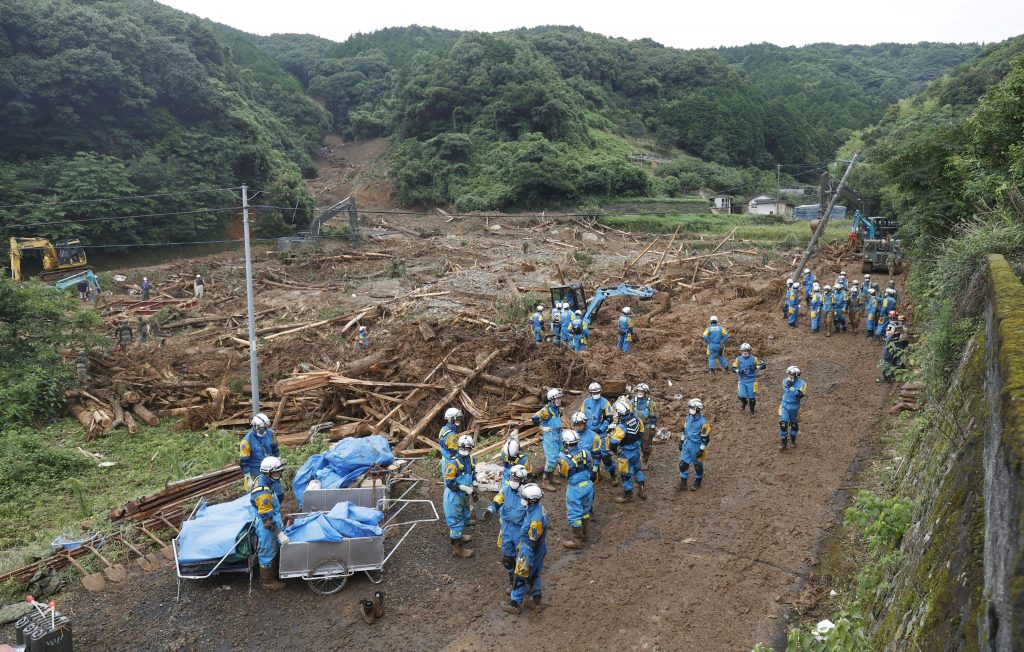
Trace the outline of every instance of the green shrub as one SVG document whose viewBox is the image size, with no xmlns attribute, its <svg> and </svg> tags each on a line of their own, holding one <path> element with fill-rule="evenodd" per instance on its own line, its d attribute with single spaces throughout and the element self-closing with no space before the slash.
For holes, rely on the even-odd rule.
<svg viewBox="0 0 1024 652">
<path fill-rule="evenodd" d="M 54 487 L 65 486 L 79 474 L 88 470 L 93 466 L 86 458 L 73 449 L 59 447 L 39 437 L 38 433 L 27 430 L 8 429 L 4 434 L 3 444 L 0 448 L 0 502 L 15 502 L 21 494 L 40 492 L 45 494 L 53 491 Z"/>
</svg>

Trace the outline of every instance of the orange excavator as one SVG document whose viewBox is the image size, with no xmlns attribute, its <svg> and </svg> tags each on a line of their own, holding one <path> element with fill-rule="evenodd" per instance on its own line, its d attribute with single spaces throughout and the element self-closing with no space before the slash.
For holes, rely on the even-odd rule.
<svg viewBox="0 0 1024 652">
<path fill-rule="evenodd" d="M 47 239 L 36 237 L 10 237 L 10 261 L 12 278 L 16 281 L 23 280 L 21 270 L 21 259 L 24 251 L 41 250 L 43 267 L 40 277 L 44 282 L 53 282 L 81 272 L 94 269 L 88 263 L 84 249 L 77 238 L 58 240 L 55 245 Z"/>
</svg>

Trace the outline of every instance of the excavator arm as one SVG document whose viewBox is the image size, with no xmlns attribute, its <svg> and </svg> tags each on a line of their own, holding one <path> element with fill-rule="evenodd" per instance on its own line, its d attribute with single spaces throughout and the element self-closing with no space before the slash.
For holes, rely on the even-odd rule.
<svg viewBox="0 0 1024 652">
<path fill-rule="evenodd" d="M 596 289 L 594 295 L 589 304 L 584 314 L 583 318 L 588 323 L 592 323 L 592 319 L 607 298 L 618 296 L 636 296 L 644 299 L 651 298 L 656 294 L 656 290 L 647 286 L 643 286 L 626 284 L 621 284 L 614 287 Z"/>
</svg>

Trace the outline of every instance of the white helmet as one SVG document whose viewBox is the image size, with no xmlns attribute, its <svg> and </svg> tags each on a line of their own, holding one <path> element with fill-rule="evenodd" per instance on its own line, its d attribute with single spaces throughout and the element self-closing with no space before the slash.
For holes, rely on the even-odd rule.
<svg viewBox="0 0 1024 652">
<path fill-rule="evenodd" d="M 718 320 L 717 316 L 713 315 L 709 317 L 709 322 L 713 324 L 718 322 Z"/>
<path fill-rule="evenodd" d="M 512 489 L 518 489 L 520 485 L 526 481 L 528 476 L 528 473 L 525 466 L 518 464 L 511 467 L 509 471 L 509 484 Z M 513 486 L 513 482 L 516 484 Z"/>
<path fill-rule="evenodd" d="M 365 325 L 361 325 L 358 330 L 361 332 L 367 330 L 367 327 Z"/>
<path fill-rule="evenodd" d="M 458 440 L 457 445 L 460 452 L 465 449 L 467 452 L 475 447 L 475 443 L 473 439 L 472 435 L 464 434 L 459 437 Z"/>
<path fill-rule="evenodd" d="M 744 342 L 739 347 L 741 352 L 747 352 L 751 351 L 752 347 L 749 343 Z"/>
<path fill-rule="evenodd" d="M 805 268 L 803 273 L 806 274 L 812 273 L 811 272 L 811 270 L 809 268 Z"/>
<path fill-rule="evenodd" d="M 259 413 L 252 418 L 251 423 L 252 427 L 258 430 L 262 430 L 270 427 L 271 423 L 269 418 L 263 413 Z"/>
<path fill-rule="evenodd" d="M 602 392 L 602 388 L 600 384 L 596 382 L 592 382 L 588 387 L 588 393 L 593 394 L 599 394 Z"/>
<path fill-rule="evenodd" d="M 648 384 L 644 383 L 641 383 L 636 386 L 636 392 L 641 393 L 647 394 L 650 392 L 650 388 Z"/>
<path fill-rule="evenodd" d="M 536 311 L 538 312 L 542 312 L 544 308 L 545 307 L 541 304 L 538 304 L 536 307 Z"/>
<path fill-rule="evenodd" d="M 841 270 L 839 273 L 839 276 L 846 276 L 846 274 L 845 270 Z"/>
<path fill-rule="evenodd" d="M 874 289 L 873 287 L 868 290 L 869 295 L 874 295 L 877 293 L 875 287 Z"/>
<path fill-rule="evenodd" d="M 582 311 L 578 309 L 574 311 L 574 314 L 577 316 L 582 316 Z"/>
<path fill-rule="evenodd" d="M 577 412 L 572 415 L 571 420 L 571 424 L 587 423 L 588 419 L 587 415 L 583 412 Z"/>
<path fill-rule="evenodd" d="M 897 294 L 895 289 L 890 287 L 891 288 L 886 288 L 885 293 L 885 294 L 889 295 L 893 295 Z"/>
<path fill-rule="evenodd" d="M 463 418 L 463 412 L 458 408 L 454 407 L 450 407 L 445 411 L 444 416 L 445 420 L 450 423 Z"/>
<path fill-rule="evenodd" d="M 794 366 L 789 366 L 786 371 L 787 375 L 791 374 L 798 377 L 801 375 L 801 371 L 798 367 Z"/>
<path fill-rule="evenodd" d="M 702 411 L 704 407 L 703 402 L 698 398 L 692 398 L 688 403 L 688 408 L 698 411 Z"/>
<path fill-rule="evenodd" d="M 503 446 L 502 450 L 505 457 L 511 459 L 518 456 L 520 449 L 518 441 L 515 439 L 508 439 Z"/>
<path fill-rule="evenodd" d="M 615 411 L 618 415 L 623 416 L 630 412 L 631 406 L 628 400 L 624 397 L 619 397 L 615 402 L 613 406 Z"/>
<path fill-rule="evenodd" d="M 821 288 L 820 284 L 816 282 L 812 284 L 812 290 L 817 291 L 819 291 Z"/>
<path fill-rule="evenodd" d="M 535 503 L 540 501 L 543 496 L 543 492 L 539 486 L 534 483 L 530 483 L 521 487 L 519 494 L 522 500 L 527 503 Z"/>
<path fill-rule="evenodd" d="M 280 458 L 272 456 L 268 456 L 261 461 L 260 468 L 260 472 L 263 474 L 269 474 L 283 471 L 284 463 Z"/>
<path fill-rule="evenodd" d="M 201 278 L 201 274 L 197 274 L 196 277 L 197 278 Z"/>
<path fill-rule="evenodd" d="M 143 281 L 147 281 L 148 279 L 148 277 L 143 277 Z"/>
<path fill-rule="evenodd" d="M 832 286 L 830 285 L 825 285 L 823 289 L 825 290 L 823 291 L 830 291 L 832 290 Z"/>
<path fill-rule="evenodd" d="M 794 285 L 794 280 L 792 279 L 787 279 L 786 283 L 788 287 Z"/>
<path fill-rule="evenodd" d="M 579 434 L 575 430 L 569 429 L 564 429 L 562 432 L 562 444 L 565 446 L 574 447 L 579 443 L 580 439 Z"/>
<path fill-rule="evenodd" d="M 562 398 L 563 394 L 562 390 L 555 388 L 551 388 L 547 393 L 547 400 L 551 401 Z"/>
<path fill-rule="evenodd" d="M 622 309 L 622 313 L 627 315 L 631 314 L 631 308 L 628 306 L 624 306 Z"/>
</svg>

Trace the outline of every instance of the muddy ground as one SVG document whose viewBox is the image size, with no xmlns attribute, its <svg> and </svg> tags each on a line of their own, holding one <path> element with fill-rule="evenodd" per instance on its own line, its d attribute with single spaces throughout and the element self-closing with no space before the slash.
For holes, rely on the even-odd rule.
<svg viewBox="0 0 1024 652">
<path fill-rule="evenodd" d="M 582 552 L 563 550 L 561 540 L 569 535 L 561 491 L 544 496 L 552 526 L 544 575 L 546 611 L 512 616 L 500 610 L 507 583 L 494 542 L 498 524 L 490 521 L 474 528 L 476 556 L 466 561 L 452 558 L 444 521 L 420 528 L 390 561 L 379 588 L 360 575 L 335 596 L 316 596 L 297 580 L 284 592 L 247 594 L 247 579 L 237 575 L 187 583 L 178 602 L 172 569 L 146 575 L 136 569 L 133 581 L 98 594 L 77 593 L 63 602 L 73 619 L 78 650 L 173 650 L 304 649 L 428 650 L 557 649 L 749 650 L 757 641 L 778 643 L 814 565 L 814 550 L 833 522 L 833 497 L 843 486 L 874 425 L 887 412 L 888 386 L 876 383 L 880 347 L 861 335 L 811 335 L 804 316 L 798 329 L 789 329 L 779 316 L 780 281 L 795 252 L 780 252 L 767 269 L 759 256 L 736 256 L 691 283 L 691 265 L 661 277 L 687 279 L 659 286 L 672 297 L 671 308 L 640 330 L 642 342 L 627 356 L 613 349 L 615 307 L 627 303 L 636 307 L 640 324 L 654 304 L 620 300 L 603 309 L 592 334 L 595 347 L 580 356 L 550 347 L 523 347 L 524 328 L 502 330 L 445 321 L 464 312 L 494 320 L 494 300 L 508 282 L 527 287 L 559 284 L 559 276 L 591 286 L 614 278 L 652 239 L 604 232 L 597 243 L 572 224 L 531 231 L 532 223 L 501 222 L 503 229 L 492 232 L 480 221 L 387 217 L 387 222 L 421 230 L 444 229 L 449 233 L 428 239 L 389 235 L 366 246 L 402 256 L 407 268 L 402 276 L 363 282 L 352 297 L 335 293 L 266 288 L 259 302 L 306 301 L 310 311 L 329 303 L 358 309 L 369 298 L 426 290 L 457 290 L 470 294 L 441 296 L 373 326 L 375 347 L 392 347 L 414 358 L 390 371 L 414 382 L 458 340 L 480 350 L 510 342 L 520 358 L 494 373 L 545 386 L 556 376 L 547 369 L 576 368 L 568 389 L 582 390 L 591 379 L 613 378 L 649 383 L 659 404 L 659 425 L 680 431 L 688 398 L 703 398 L 713 429 L 704 487 L 698 492 L 676 493 L 678 451 L 674 440 L 656 446 L 649 473 L 649 500 L 617 506 L 611 485 L 600 486 L 590 541 Z M 735 357 L 740 342 L 749 341 L 769 365 L 760 382 L 758 415 L 739 412 L 734 376 L 708 373 L 700 335 L 710 314 L 716 314 L 732 335 L 725 355 Z M 785 367 L 799 365 L 811 392 L 803 408 L 799 447 L 779 453 L 777 410 Z M 387 616 L 370 627 L 358 617 L 357 602 L 378 588 L 387 593 Z M 405 321 L 427 316 L 439 324 L 442 336 L 434 343 L 411 342 Z M 352 354 L 345 344 L 304 340 L 312 357 L 341 360 Z M 362 263 L 306 272 L 311 276 L 372 274 L 389 263 Z M 593 264 L 572 266 L 566 241 L 595 257 Z M 441 506 L 441 485 L 433 482 L 422 493 Z M 831 282 L 839 266 L 831 260 L 819 273 Z M 527 450 L 535 461 L 543 456 L 535 446 Z M 207 295 L 218 296 L 216 275 Z M 649 273 L 657 259 L 638 264 Z M 851 272 L 858 270 L 851 258 L 842 264 Z"/>
</svg>

